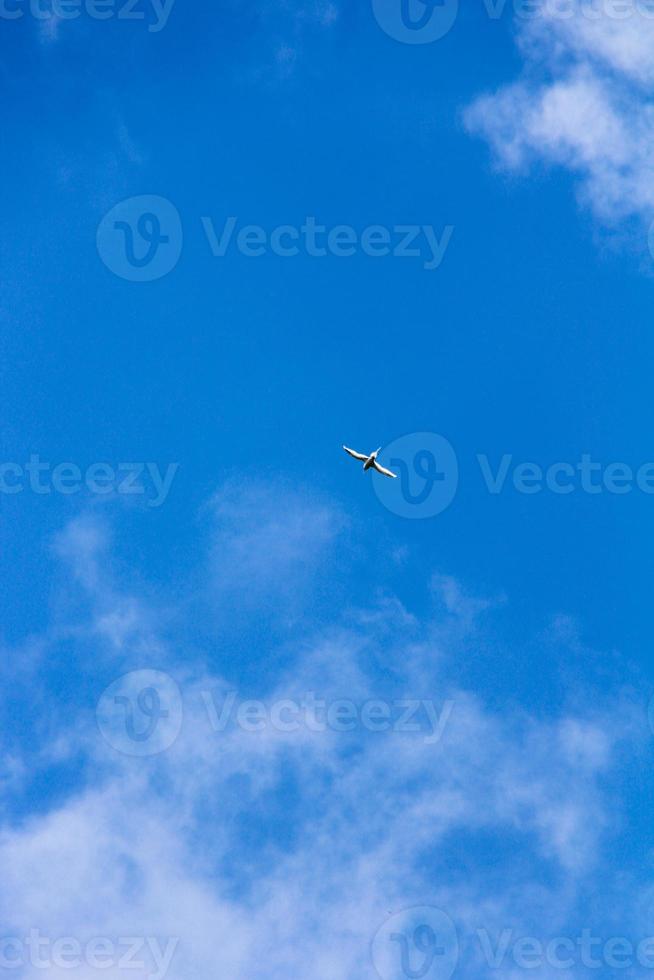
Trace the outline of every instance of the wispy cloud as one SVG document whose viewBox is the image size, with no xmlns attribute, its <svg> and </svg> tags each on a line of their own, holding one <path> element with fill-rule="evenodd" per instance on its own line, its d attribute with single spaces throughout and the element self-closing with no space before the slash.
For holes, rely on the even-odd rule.
<svg viewBox="0 0 654 980">
<path fill-rule="evenodd" d="M 524 171 L 537 160 L 567 168 L 579 177 L 581 197 L 603 222 L 615 222 L 634 216 L 650 221 L 654 213 L 654 192 L 651 175 L 654 159 L 654 111 L 651 101 L 651 83 L 654 77 L 654 20 L 644 4 L 623 4 L 626 14 L 611 16 L 614 5 L 579 2 L 563 5 L 546 0 L 535 17 L 517 21 L 517 38 L 524 63 L 523 77 L 496 92 L 479 97 L 466 113 L 466 125 L 489 140 L 499 165 L 513 171 Z"/>
<path fill-rule="evenodd" d="M 335 509 L 309 492 L 285 484 L 281 481 L 254 482 L 235 479 L 226 483 L 215 495 L 210 505 L 213 526 L 209 581 L 215 600 L 221 604 L 234 603 L 242 609 L 266 607 L 284 616 L 296 613 L 300 608 L 335 540 L 344 527 L 344 517 Z"/>
<path fill-rule="evenodd" d="M 621 739 L 631 735 L 627 718 L 612 704 L 605 719 L 589 709 L 538 720 L 526 710 L 491 711 L 473 691 L 463 691 L 439 654 L 452 634 L 458 647 L 463 631 L 472 643 L 495 604 L 470 598 L 452 578 L 435 579 L 446 609 L 433 619 L 419 618 L 390 597 L 373 607 L 329 622 L 308 618 L 294 661 L 277 667 L 262 693 L 247 675 L 220 676 L 187 646 L 169 643 L 146 596 L 120 586 L 108 534 L 89 519 L 71 525 L 58 538 L 58 552 L 78 573 L 63 579 L 72 597 L 80 589 L 94 601 L 78 606 L 79 636 L 91 638 L 122 620 L 129 596 L 130 624 L 105 651 L 103 663 L 74 661 L 79 675 L 69 694 L 66 717 L 46 738 L 59 741 L 58 753 L 83 754 L 86 776 L 36 814 L 6 823 L 0 835 L 0 910 L 6 935 L 24 935 L 32 928 L 49 937 L 157 937 L 161 948 L 174 939 L 167 977 L 188 980 L 211 969 L 227 980 L 373 977 L 369 942 L 388 915 L 408 905 L 436 905 L 454 919 L 466 950 L 459 975 L 479 978 L 483 965 L 468 942 L 476 928 L 562 931 L 578 912 L 584 889 L 597 871 L 602 848 L 615 829 L 621 806 L 607 787 L 621 760 Z M 342 519 L 328 502 L 295 497 L 273 510 L 265 490 L 242 483 L 213 502 L 219 525 L 213 532 L 215 555 L 227 563 L 232 612 L 252 583 L 246 609 L 266 608 L 279 580 L 296 581 L 307 574 L 306 555 L 319 566 Z M 147 758 L 122 752 L 100 735 L 92 709 L 107 681 L 128 669 L 147 666 L 166 671 L 183 698 L 179 735 L 166 750 Z M 208 700 L 220 711 L 231 694 L 235 712 L 249 697 L 259 697 L 266 719 L 280 703 L 297 703 L 309 693 L 330 705 L 345 699 L 355 705 L 429 700 L 438 714 L 447 701 L 451 706 L 437 740 L 426 739 L 423 728 L 374 730 L 357 722 L 351 730 L 303 724 L 291 730 L 280 724 L 249 731 L 243 724 L 214 725 Z M 438 872 L 456 839 L 481 859 L 463 871 Z M 482 855 L 488 846 L 502 850 L 504 875 L 489 879 Z M 156 976 L 156 956 L 147 950 L 142 976 Z M 43 971 L 27 963 L 20 977 L 39 977 Z M 76 973 L 87 980 L 98 973 L 90 966 Z M 23 770 L 14 750 L 10 762 L 19 776 Z M 120 968 L 110 966 L 104 976 L 119 977 Z"/>
</svg>

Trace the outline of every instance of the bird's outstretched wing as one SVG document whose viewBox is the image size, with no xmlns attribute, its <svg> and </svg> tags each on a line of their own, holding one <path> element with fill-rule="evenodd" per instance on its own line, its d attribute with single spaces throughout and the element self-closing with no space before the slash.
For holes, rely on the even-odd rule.
<svg viewBox="0 0 654 980">
<path fill-rule="evenodd" d="M 375 460 L 373 463 L 373 466 L 376 471 L 382 474 L 391 478 L 397 478 L 397 474 L 396 474 L 389 470 L 383 467 Z"/>
<path fill-rule="evenodd" d="M 349 448 L 344 445 L 343 448 L 349 455 L 357 459 L 362 461 L 366 461 L 369 457 L 367 455 L 359 453 Z"/>
</svg>

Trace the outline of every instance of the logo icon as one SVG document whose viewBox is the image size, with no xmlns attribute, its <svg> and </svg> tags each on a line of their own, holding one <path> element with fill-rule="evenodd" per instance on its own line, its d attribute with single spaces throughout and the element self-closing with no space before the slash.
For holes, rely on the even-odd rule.
<svg viewBox="0 0 654 980">
<path fill-rule="evenodd" d="M 100 697 L 96 710 L 98 726 L 105 741 L 114 749 L 124 755 L 142 757 L 156 755 L 166 750 L 174 743 L 181 729 L 183 714 L 181 692 L 175 681 L 166 673 L 155 670 L 138 670 L 126 674 L 111 684 Z"/>
<path fill-rule="evenodd" d="M 412 519 L 421 519 L 433 517 L 441 513 L 452 503 L 458 487 L 458 463 L 455 451 L 446 438 L 434 433 L 424 432 L 409 434 L 394 441 L 384 449 L 383 457 L 389 468 L 398 474 L 398 480 L 384 480 L 373 472 L 373 486 L 380 501 L 392 512 L 400 516 Z"/>
<path fill-rule="evenodd" d="M 420 44 L 431 43 L 442 38 L 451 30 L 458 16 L 459 0 L 372 0 L 373 12 L 380 27 L 392 38 L 403 43 L 412 44 Z"/>
<path fill-rule="evenodd" d="M 390 917 L 379 929 L 373 940 L 371 950 L 373 964 L 382 980 L 449 980 L 457 966 L 459 954 L 458 936 L 453 922 L 442 910 L 429 906 L 420 906 L 404 910 Z"/>
<path fill-rule="evenodd" d="M 183 234 L 180 216 L 173 204 L 165 198 L 149 195 L 128 198 L 111 209 L 99 223 L 96 239 L 98 252 L 105 265 L 117 276 L 132 282 L 150 282 L 161 278 L 169 273 L 176 265 L 181 254 Z"/>
</svg>

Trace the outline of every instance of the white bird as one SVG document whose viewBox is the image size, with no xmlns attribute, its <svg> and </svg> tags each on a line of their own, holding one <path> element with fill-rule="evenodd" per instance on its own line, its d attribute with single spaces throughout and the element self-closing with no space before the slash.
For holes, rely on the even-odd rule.
<svg viewBox="0 0 654 980">
<path fill-rule="evenodd" d="M 364 471 L 368 470 L 372 468 L 382 474 L 391 478 L 397 478 L 397 474 L 381 466 L 377 461 L 377 457 L 381 449 L 381 447 L 373 453 L 368 455 L 356 452 L 344 445 L 343 448 L 348 454 L 356 459 L 363 461 L 364 465 L 363 467 Z"/>
</svg>

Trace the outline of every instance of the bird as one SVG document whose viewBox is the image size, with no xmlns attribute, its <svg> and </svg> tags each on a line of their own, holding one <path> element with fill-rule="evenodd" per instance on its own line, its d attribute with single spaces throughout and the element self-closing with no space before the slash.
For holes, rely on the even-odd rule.
<svg viewBox="0 0 654 980">
<path fill-rule="evenodd" d="M 377 461 L 377 457 L 382 447 L 381 447 L 371 454 L 368 455 L 357 452 L 343 445 L 344 451 L 354 458 L 360 460 L 364 463 L 363 467 L 364 471 L 371 469 L 371 468 L 384 475 L 391 478 L 397 478 L 397 474 L 381 466 Z"/>
</svg>

